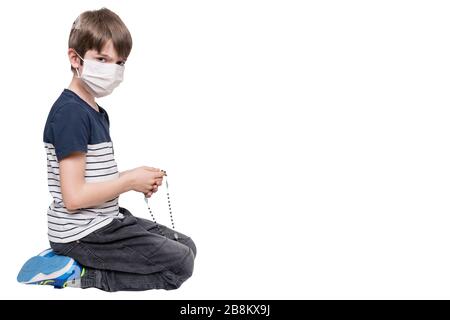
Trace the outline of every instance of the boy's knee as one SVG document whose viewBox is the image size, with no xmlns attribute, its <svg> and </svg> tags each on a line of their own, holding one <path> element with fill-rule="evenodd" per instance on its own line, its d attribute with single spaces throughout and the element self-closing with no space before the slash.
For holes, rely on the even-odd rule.
<svg viewBox="0 0 450 320">
<path fill-rule="evenodd" d="M 180 264 L 174 269 L 163 272 L 163 276 L 165 277 L 167 282 L 166 289 L 170 290 L 174 289 L 178 289 L 186 280 L 192 276 L 194 267 L 194 254 L 193 250 L 189 247 L 189 252 Z"/>
<path fill-rule="evenodd" d="M 187 246 L 189 246 L 193 252 L 194 258 L 196 257 L 197 250 L 196 246 L 194 242 L 191 238 L 188 238 L 187 241 Z"/>
<path fill-rule="evenodd" d="M 193 273 L 194 265 L 194 257 L 195 259 L 194 251 L 190 248 L 189 247 L 189 252 L 175 271 L 175 273 L 181 277 L 186 279 L 190 277 Z"/>
</svg>

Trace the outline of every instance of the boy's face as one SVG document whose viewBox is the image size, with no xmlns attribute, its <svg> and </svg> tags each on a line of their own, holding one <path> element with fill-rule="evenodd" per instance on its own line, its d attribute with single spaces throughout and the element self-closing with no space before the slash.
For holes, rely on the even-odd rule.
<svg viewBox="0 0 450 320">
<path fill-rule="evenodd" d="M 89 59 L 101 62 L 110 63 L 115 63 L 120 65 L 124 65 L 126 61 L 126 58 L 118 56 L 116 51 L 111 40 L 108 40 L 105 44 L 100 53 L 96 49 L 87 50 L 83 58 L 84 59 Z M 80 72 L 82 72 L 83 67 L 80 63 L 80 60 L 73 49 L 71 49 L 70 57 L 72 65 L 75 68 L 79 67 Z"/>
</svg>

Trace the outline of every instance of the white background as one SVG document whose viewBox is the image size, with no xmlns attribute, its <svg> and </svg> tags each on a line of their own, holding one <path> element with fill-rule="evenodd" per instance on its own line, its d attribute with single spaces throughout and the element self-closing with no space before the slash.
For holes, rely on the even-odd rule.
<svg viewBox="0 0 450 320">
<path fill-rule="evenodd" d="M 450 5 L 443 1 L 79 1 L 11 1 L 2 3 L 0 10 L 1 166 L 2 170 L 0 239 L 1 247 L 0 298 L 75 299 L 369 299 L 450 298 L 449 213 L 450 172 L 449 167 Z M 54 289 L 49 286 L 27 286 L 16 282 L 17 273 L 28 258 L 48 248 L 46 210 L 51 201 L 47 185 L 46 159 L 42 136 L 49 109 L 72 78 L 66 50 L 70 28 L 79 13 L 105 6 L 119 14 L 133 36 L 133 48 L 126 65 L 125 80 L 113 94 L 97 101 L 109 113 L 117 163 L 120 171 L 144 165 L 162 168 L 167 172 L 176 228 L 194 239 L 198 250 L 193 276 L 177 290 L 108 293 L 95 289 Z M 144 219 L 150 217 L 141 193 L 129 192 L 120 196 L 120 204 Z M 163 187 L 151 199 L 158 222 L 170 224 Z"/>
</svg>

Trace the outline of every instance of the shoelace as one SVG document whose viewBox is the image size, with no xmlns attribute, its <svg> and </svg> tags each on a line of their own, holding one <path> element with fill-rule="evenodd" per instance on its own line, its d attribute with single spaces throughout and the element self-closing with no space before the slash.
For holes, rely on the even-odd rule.
<svg viewBox="0 0 450 320">
<path fill-rule="evenodd" d="M 165 178 L 166 192 L 168 203 L 169 212 L 172 226 L 172 229 L 175 230 L 175 227 L 172 212 L 168 187 L 168 182 L 167 175 L 166 171 L 162 170 L 161 171 L 165 173 L 164 174 Z M 144 198 L 151 216 L 157 227 L 159 233 L 164 236 L 169 238 L 162 230 L 156 220 L 149 205 L 148 199 L 144 194 Z M 175 231 L 173 235 L 174 240 L 178 240 L 178 235 Z"/>
</svg>

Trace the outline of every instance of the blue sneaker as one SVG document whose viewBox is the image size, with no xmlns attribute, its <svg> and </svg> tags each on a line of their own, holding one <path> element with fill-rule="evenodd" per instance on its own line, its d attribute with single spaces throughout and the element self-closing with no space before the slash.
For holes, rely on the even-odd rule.
<svg viewBox="0 0 450 320">
<path fill-rule="evenodd" d="M 51 257 L 57 254 L 53 251 L 54 250 L 50 248 L 48 249 L 47 249 L 40 253 L 39 256 L 47 257 Z"/>
<path fill-rule="evenodd" d="M 56 255 L 53 251 L 46 250 L 37 256 L 30 258 L 22 267 L 17 277 L 17 281 L 25 284 L 52 285 L 56 288 L 63 288 L 67 286 L 80 286 L 80 280 L 85 272 L 85 268 L 72 258 L 65 256 Z"/>
</svg>

